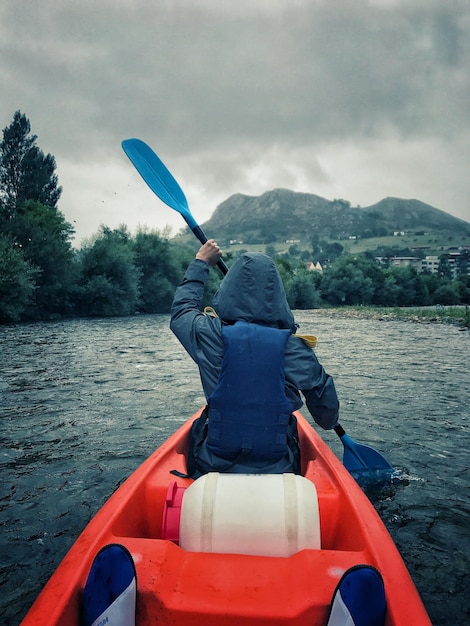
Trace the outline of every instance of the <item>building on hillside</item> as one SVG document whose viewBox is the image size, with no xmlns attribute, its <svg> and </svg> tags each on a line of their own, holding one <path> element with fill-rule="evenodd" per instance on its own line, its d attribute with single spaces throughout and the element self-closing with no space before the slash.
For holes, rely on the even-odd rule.
<svg viewBox="0 0 470 626">
<path fill-rule="evenodd" d="M 321 273 L 323 272 L 323 268 L 319 261 L 317 263 L 309 262 L 306 263 L 306 269 L 309 271 L 317 271 Z"/>
<path fill-rule="evenodd" d="M 419 271 L 421 268 L 420 264 L 421 260 L 417 257 L 392 257 L 390 260 L 390 267 L 406 267 L 411 266 Z"/>
<path fill-rule="evenodd" d="M 426 272 L 434 274 L 438 273 L 440 261 L 439 257 L 436 255 L 430 255 L 421 260 L 421 272 Z"/>
<path fill-rule="evenodd" d="M 447 262 L 451 271 L 452 277 L 455 278 L 459 275 L 470 275 L 470 253 L 467 251 L 463 252 L 451 252 L 447 255 Z"/>
<path fill-rule="evenodd" d="M 376 261 L 382 268 L 391 267 L 406 267 L 411 266 L 415 268 L 419 273 L 424 272 L 434 274 L 445 271 L 446 266 L 451 277 L 455 278 L 460 275 L 470 275 L 470 250 L 464 250 L 460 252 L 454 252 L 454 251 L 439 255 L 428 255 L 422 259 L 418 257 L 376 257 Z"/>
<path fill-rule="evenodd" d="M 429 245 L 417 245 L 419 246 L 415 246 L 411 247 L 411 251 L 416 252 L 424 252 L 428 250 L 431 250 L 431 246 Z"/>
<path fill-rule="evenodd" d="M 454 279 L 460 275 L 470 275 L 470 252 L 465 250 L 461 252 L 450 252 L 440 255 L 441 256 L 433 255 L 426 256 L 422 261 L 421 271 L 436 274 L 441 271 L 447 266 L 450 276 Z"/>
</svg>

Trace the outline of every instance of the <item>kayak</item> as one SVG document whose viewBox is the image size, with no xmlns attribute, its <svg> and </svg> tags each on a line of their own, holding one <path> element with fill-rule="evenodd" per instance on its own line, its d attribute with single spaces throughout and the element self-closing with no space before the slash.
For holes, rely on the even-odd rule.
<svg viewBox="0 0 470 626">
<path fill-rule="evenodd" d="M 333 594 L 344 572 L 359 564 L 371 565 L 379 571 L 384 581 L 387 608 L 385 626 L 423 626 L 431 624 L 418 592 L 392 539 L 369 500 L 342 464 L 300 413 L 296 412 L 302 463 L 302 475 L 244 475 L 211 473 L 194 480 L 186 477 L 185 455 L 187 451 L 191 425 L 198 412 L 181 427 L 122 484 L 85 528 L 46 585 L 22 622 L 22 626 L 79 625 L 83 590 L 95 556 L 105 546 L 118 543 L 129 552 L 135 565 L 137 584 L 136 625 L 143 626 L 152 624 L 193 626 L 270 625 L 326 626 Z"/>
</svg>

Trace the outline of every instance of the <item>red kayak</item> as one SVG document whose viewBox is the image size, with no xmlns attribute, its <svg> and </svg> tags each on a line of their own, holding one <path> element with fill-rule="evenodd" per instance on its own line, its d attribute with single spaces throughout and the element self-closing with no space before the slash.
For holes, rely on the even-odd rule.
<svg viewBox="0 0 470 626">
<path fill-rule="evenodd" d="M 383 576 L 387 606 L 385 626 L 426 626 L 431 624 L 415 586 L 391 537 L 368 499 L 344 467 L 304 418 L 297 412 L 303 476 L 207 474 L 196 481 L 171 474 L 172 469 L 184 474 L 190 427 L 195 415 L 146 460 L 111 497 L 83 531 L 53 575 L 22 622 L 22 626 L 79 626 L 83 589 L 94 558 L 104 545 L 121 544 L 129 551 L 135 564 L 137 583 L 136 625 L 142 626 L 151 624 L 185 626 L 243 626 L 292 624 L 298 626 L 326 626 L 333 593 L 344 572 L 355 565 L 364 564 L 374 566 Z"/>
</svg>

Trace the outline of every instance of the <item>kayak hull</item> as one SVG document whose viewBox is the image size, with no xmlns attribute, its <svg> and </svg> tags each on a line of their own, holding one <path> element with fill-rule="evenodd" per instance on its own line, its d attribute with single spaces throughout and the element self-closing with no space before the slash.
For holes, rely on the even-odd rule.
<svg viewBox="0 0 470 626">
<path fill-rule="evenodd" d="M 137 626 L 153 624 L 196 626 L 294 624 L 300 626 L 323 626 L 327 622 L 330 603 L 338 581 L 346 570 L 357 564 L 370 564 L 380 571 L 384 580 L 387 603 L 386 626 L 426 626 L 431 624 L 414 584 L 392 539 L 370 502 L 343 466 L 300 413 L 296 413 L 298 423 L 303 475 L 315 485 L 318 497 L 321 534 L 321 549 L 306 549 L 287 557 L 260 556 L 187 551 L 162 536 L 162 523 L 169 484 L 174 480 L 179 487 L 189 487 L 193 480 L 170 475 L 171 470 L 185 471 L 185 461 L 191 424 L 199 413 L 186 423 L 145 461 L 111 497 L 83 531 L 53 575 L 22 622 L 22 626 L 54 626 L 60 624 L 79 625 L 81 593 L 93 560 L 100 548 L 111 543 L 123 544 L 132 554 L 137 574 Z"/>
</svg>

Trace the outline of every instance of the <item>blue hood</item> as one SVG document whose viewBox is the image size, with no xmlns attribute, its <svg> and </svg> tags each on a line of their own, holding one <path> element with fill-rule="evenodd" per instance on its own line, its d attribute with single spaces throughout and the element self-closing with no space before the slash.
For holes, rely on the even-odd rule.
<svg viewBox="0 0 470 626">
<path fill-rule="evenodd" d="M 283 284 L 274 261 L 267 255 L 255 252 L 242 254 L 234 263 L 223 280 L 219 289 L 213 299 L 213 307 L 223 321 L 230 323 L 240 320 L 277 328 L 288 329 L 295 333 L 295 323 L 293 315 L 288 304 Z"/>
</svg>

